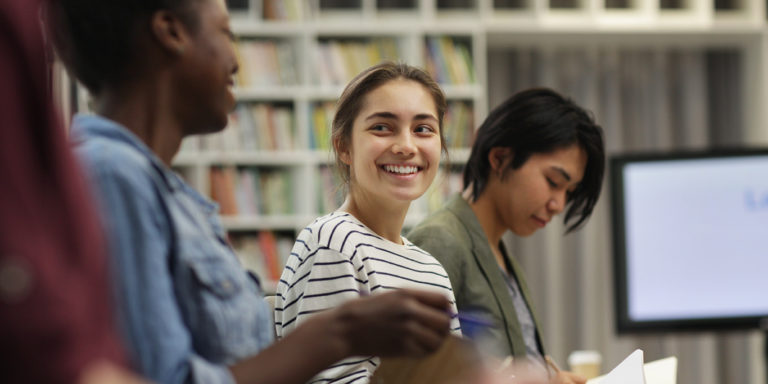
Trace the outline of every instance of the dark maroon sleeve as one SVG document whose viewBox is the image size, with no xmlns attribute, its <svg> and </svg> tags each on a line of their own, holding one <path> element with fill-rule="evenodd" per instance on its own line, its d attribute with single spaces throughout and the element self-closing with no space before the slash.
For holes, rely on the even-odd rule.
<svg viewBox="0 0 768 384">
<path fill-rule="evenodd" d="M 103 359 L 122 364 L 124 360 L 117 341 L 113 319 L 103 238 L 83 179 L 66 144 L 65 134 L 53 107 L 47 82 L 47 67 L 38 10 L 39 0 L 0 0 L 0 370 L 3 383 L 73 383 L 87 364 Z"/>
</svg>

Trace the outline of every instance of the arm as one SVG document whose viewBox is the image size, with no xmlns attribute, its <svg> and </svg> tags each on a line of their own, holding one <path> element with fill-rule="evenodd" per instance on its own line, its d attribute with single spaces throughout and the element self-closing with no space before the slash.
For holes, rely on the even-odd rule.
<svg viewBox="0 0 768 384">
<path fill-rule="evenodd" d="M 120 163 L 110 160 L 86 162 L 94 169 L 91 175 L 96 186 L 109 239 L 112 274 L 116 291 L 116 301 L 119 324 L 134 364 L 141 373 L 154 380 L 164 383 L 232 383 L 232 378 L 225 366 L 212 364 L 196 354 L 191 343 L 191 337 L 180 313 L 168 265 L 169 261 L 171 224 L 163 213 L 165 209 L 148 176 L 132 164 Z"/>
<path fill-rule="evenodd" d="M 238 383 L 303 383 L 319 372 L 335 362 L 346 357 L 358 355 L 397 356 L 420 356 L 436 350 L 448 334 L 450 319 L 447 313 L 448 301 L 442 294 L 404 289 L 383 294 L 351 300 L 337 308 L 322 312 L 309 318 L 283 339 L 252 358 L 233 365 L 232 371 Z"/>
</svg>

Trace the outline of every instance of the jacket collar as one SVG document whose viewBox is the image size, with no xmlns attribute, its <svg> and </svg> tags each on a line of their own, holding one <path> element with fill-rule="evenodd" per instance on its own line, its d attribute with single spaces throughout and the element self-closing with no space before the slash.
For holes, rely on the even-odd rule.
<svg viewBox="0 0 768 384">
<path fill-rule="evenodd" d="M 74 117 L 71 130 L 71 141 L 73 145 L 78 145 L 92 138 L 104 138 L 116 141 L 129 146 L 147 158 L 153 168 L 161 177 L 166 186 L 172 191 L 181 190 L 197 202 L 206 213 L 213 214 L 218 211 L 218 205 L 204 197 L 188 185 L 171 169 L 164 164 L 144 142 L 129 129 L 114 121 L 99 115 L 89 114 L 79 114 Z"/>
<path fill-rule="evenodd" d="M 446 208 L 457 216 L 469 234 L 472 245 L 472 252 L 476 260 L 492 287 L 494 292 L 504 292 L 505 294 L 497 297 L 505 317 L 514 324 L 514 329 L 520 330 L 519 323 L 512 299 L 507 293 L 509 289 L 490 247 L 488 239 L 477 217 L 469 204 L 460 194 L 456 194 L 446 203 Z M 510 271 L 516 279 L 521 290 L 525 301 L 533 318 L 540 351 L 544 354 L 544 345 L 540 331 L 540 326 L 527 284 L 522 272 L 522 268 L 506 249 L 502 241 L 501 246 L 505 259 L 512 270 Z M 517 356 L 526 354 L 525 346 L 515 342 L 513 354 Z M 522 334 L 513 336 L 522 340 Z"/>
</svg>

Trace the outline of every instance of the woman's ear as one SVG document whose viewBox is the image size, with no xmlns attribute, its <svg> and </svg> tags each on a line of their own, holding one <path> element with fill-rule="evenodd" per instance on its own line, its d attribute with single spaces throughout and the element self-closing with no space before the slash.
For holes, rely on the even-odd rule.
<svg viewBox="0 0 768 384">
<path fill-rule="evenodd" d="M 186 47 L 190 44 L 191 38 L 187 29 L 180 19 L 169 12 L 164 10 L 160 10 L 155 12 L 152 16 L 150 22 L 150 28 L 152 37 L 164 51 L 173 56 L 182 56 Z"/>
<path fill-rule="evenodd" d="M 343 163 L 347 165 L 351 165 L 351 157 L 349 149 L 347 143 L 340 138 L 333 138 L 333 144 L 334 148 L 340 159 Z"/>
<path fill-rule="evenodd" d="M 489 164 L 494 174 L 500 175 L 505 168 L 512 159 L 512 149 L 505 147 L 494 147 L 489 151 L 488 156 Z"/>
</svg>

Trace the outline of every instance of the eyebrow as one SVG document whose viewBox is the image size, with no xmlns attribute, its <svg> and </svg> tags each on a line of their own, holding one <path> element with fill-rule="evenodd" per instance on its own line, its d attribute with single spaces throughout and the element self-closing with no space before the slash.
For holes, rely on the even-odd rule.
<svg viewBox="0 0 768 384">
<path fill-rule="evenodd" d="M 397 115 L 393 113 L 389 112 L 375 112 L 365 118 L 365 122 L 366 121 L 377 118 L 381 118 L 396 119 Z M 437 118 L 430 114 L 418 114 L 414 116 L 414 120 L 431 120 L 438 121 Z"/>
<path fill-rule="evenodd" d="M 556 171 L 560 173 L 566 180 L 566 181 L 570 182 L 571 181 L 571 177 L 569 173 L 562 168 L 561 167 L 553 166 L 552 165 L 551 169 Z"/>
</svg>

